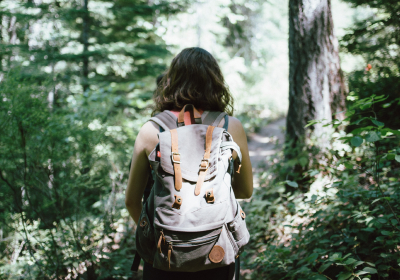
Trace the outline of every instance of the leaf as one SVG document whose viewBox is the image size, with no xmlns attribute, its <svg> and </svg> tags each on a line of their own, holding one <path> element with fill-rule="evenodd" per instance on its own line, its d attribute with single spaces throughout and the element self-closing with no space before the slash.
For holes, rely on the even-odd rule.
<svg viewBox="0 0 400 280">
<path fill-rule="evenodd" d="M 396 155 L 395 158 L 396 161 L 399 162 L 400 162 L 400 155 Z"/>
<path fill-rule="evenodd" d="M 307 165 L 308 161 L 309 160 L 305 157 L 301 157 L 299 160 L 300 165 L 303 167 L 305 167 Z"/>
<path fill-rule="evenodd" d="M 373 123 L 379 127 L 383 127 L 384 125 L 385 124 L 381 122 L 374 119 L 371 119 L 372 123 Z"/>
<path fill-rule="evenodd" d="M 383 224 L 387 223 L 387 220 L 383 218 L 378 218 L 378 222 L 382 223 Z"/>
<path fill-rule="evenodd" d="M 353 275 L 352 272 L 345 272 L 340 274 L 339 273 L 337 280 L 344 280 L 348 279 Z"/>
<path fill-rule="evenodd" d="M 309 121 L 307 125 L 304 127 L 306 128 L 315 124 L 319 123 L 319 121 L 313 120 L 311 121 Z"/>
<path fill-rule="evenodd" d="M 318 270 L 320 273 L 323 273 L 328 267 L 332 265 L 332 263 L 328 262 L 330 263 L 326 263 L 321 266 Z"/>
<path fill-rule="evenodd" d="M 290 186 L 296 188 L 298 188 L 298 186 L 297 182 L 293 181 L 291 181 L 287 180 L 286 183 Z"/>
<path fill-rule="evenodd" d="M 353 264 L 353 266 L 354 268 L 362 264 L 364 264 L 364 262 L 362 261 L 357 261 L 357 262 Z"/>
<path fill-rule="evenodd" d="M 378 199 L 373 200 L 371 204 L 373 204 L 382 199 L 380 198 L 376 198 Z"/>
<path fill-rule="evenodd" d="M 363 139 L 359 136 L 355 136 L 353 137 L 352 137 L 350 141 L 351 145 L 356 147 L 360 146 L 363 142 Z"/>
<path fill-rule="evenodd" d="M 392 225 L 396 226 L 398 223 L 399 222 L 395 219 L 391 219 L 391 221 Z"/>
<path fill-rule="evenodd" d="M 360 109 L 363 110 L 370 108 L 372 106 L 372 102 L 370 102 L 360 105 Z"/>
<path fill-rule="evenodd" d="M 371 274 L 376 274 L 377 272 L 377 270 L 375 268 L 367 267 L 362 269 L 364 270 L 362 271 L 365 271 Z"/>
<path fill-rule="evenodd" d="M 327 280 L 327 278 L 325 276 L 321 275 L 316 275 L 314 276 L 313 276 L 312 280 Z"/>
<path fill-rule="evenodd" d="M 354 258 L 351 258 L 347 259 L 344 263 L 347 265 L 349 265 L 356 262 L 358 260 L 352 259 Z"/>
<path fill-rule="evenodd" d="M 397 154 L 387 154 L 387 159 L 389 160 L 391 160 L 395 159 L 396 155 Z"/>
<path fill-rule="evenodd" d="M 383 128 L 381 131 L 381 132 L 383 135 L 387 135 L 388 136 L 393 134 L 396 135 L 400 135 L 400 131 L 398 130 L 396 130 L 388 128 Z M 389 135 L 386 134 L 390 133 L 389 134 Z"/>
<path fill-rule="evenodd" d="M 365 139 L 366 139 L 367 142 L 375 142 L 381 139 L 380 135 L 375 131 L 370 131 L 367 135 Z"/>
<path fill-rule="evenodd" d="M 310 263 L 316 262 L 314 261 L 318 258 L 318 254 L 317 253 L 313 253 L 305 260 Z"/>
</svg>

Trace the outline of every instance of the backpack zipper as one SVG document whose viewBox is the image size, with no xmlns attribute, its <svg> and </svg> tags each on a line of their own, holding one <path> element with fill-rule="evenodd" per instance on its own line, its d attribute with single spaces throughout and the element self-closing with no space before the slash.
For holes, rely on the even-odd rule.
<svg viewBox="0 0 400 280">
<path fill-rule="evenodd" d="M 172 242 L 175 247 L 186 247 L 197 246 L 207 244 L 212 242 L 217 239 L 220 233 L 217 234 L 209 237 L 197 239 L 190 241 L 172 240 L 170 242 L 172 245 Z"/>
</svg>

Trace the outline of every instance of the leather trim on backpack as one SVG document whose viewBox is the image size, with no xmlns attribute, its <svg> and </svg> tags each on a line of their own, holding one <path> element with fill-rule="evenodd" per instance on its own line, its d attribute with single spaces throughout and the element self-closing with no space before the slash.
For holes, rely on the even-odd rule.
<svg viewBox="0 0 400 280">
<path fill-rule="evenodd" d="M 209 254 L 209 258 L 211 262 L 216 263 L 220 263 L 223 259 L 225 255 L 225 251 L 224 250 L 221 246 L 217 245 L 215 245 L 212 249 L 210 253 Z"/>
<path fill-rule="evenodd" d="M 178 148 L 178 134 L 176 129 L 172 129 L 174 130 L 170 130 L 171 138 L 171 156 L 173 164 L 174 171 L 175 177 L 175 188 L 178 192 L 182 187 L 182 180 L 181 163 L 181 159 L 180 154 Z"/>
<path fill-rule="evenodd" d="M 193 124 L 188 126 L 184 126 L 176 130 L 178 135 L 179 143 L 178 142 L 180 157 L 180 166 L 182 178 L 184 180 L 197 183 L 199 175 L 199 167 L 203 159 L 205 147 L 205 138 L 207 130 L 207 126 L 205 125 L 194 126 Z M 207 181 L 216 176 L 218 169 L 218 160 L 223 134 L 225 130 L 222 128 L 215 127 L 212 137 L 212 141 L 209 162 L 209 166 L 205 175 L 204 181 Z M 170 131 L 166 131 L 159 134 L 161 159 L 160 157 L 160 164 L 163 170 L 167 173 L 174 175 L 174 164 L 171 158 L 171 138 Z M 192 151 L 192 147 L 196 147 L 198 148 Z"/>
<path fill-rule="evenodd" d="M 210 154 L 211 150 L 212 142 L 212 138 L 213 132 L 215 128 L 214 126 L 208 126 L 206 134 L 206 146 L 205 153 L 202 160 L 200 165 L 199 176 L 196 185 L 195 190 L 195 194 L 196 196 L 200 194 L 200 191 L 202 186 L 204 182 L 205 176 L 207 172 L 209 165 Z"/>
</svg>

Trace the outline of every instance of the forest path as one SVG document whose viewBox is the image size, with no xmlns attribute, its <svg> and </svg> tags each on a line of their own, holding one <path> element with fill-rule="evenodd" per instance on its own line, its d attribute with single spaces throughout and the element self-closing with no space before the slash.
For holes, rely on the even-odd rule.
<svg viewBox="0 0 400 280">
<path fill-rule="evenodd" d="M 280 118 L 263 127 L 256 133 L 248 133 L 248 145 L 250 158 L 252 165 L 254 177 L 254 187 L 258 187 L 258 175 L 262 170 L 267 168 L 268 166 L 266 159 L 267 156 L 273 155 L 279 152 L 284 142 L 284 130 L 286 123 L 286 118 Z"/>
</svg>

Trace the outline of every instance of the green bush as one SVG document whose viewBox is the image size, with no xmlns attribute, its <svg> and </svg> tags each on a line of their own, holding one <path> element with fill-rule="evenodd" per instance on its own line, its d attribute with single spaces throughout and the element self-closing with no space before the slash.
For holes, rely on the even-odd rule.
<svg viewBox="0 0 400 280">
<path fill-rule="evenodd" d="M 365 115 L 369 113 L 376 115 L 387 106 L 385 96 L 373 96 L 352 102 L 346 114 L 346 119 L 342 121 L 334 120 L 330 125 L 338 129 L 333 135 L 331 149 L 317 154 L 307 163 L 305 176 L 289 181 L 284 179 L 291 165 L 281 159 L 269 171 L 262 174 L 263 183 L 261 188 L 257 190 L 252 201 L 245 205 L 252 235 L 251 250 L 248 250 L 244 267 L 247 279 L 340 279 L 400 279 L 400 257 L 398 245 L 400 241 L 400 154 L 399 141 L 400 131 L 388 128 L 382 121 Z M 312 156 L 314 148 L 309 145 L 306 150 Z M 344 131 L 350 124 L 354 128 L 348 132 Z M 355 122 L 349 123 L 354 118 Z"/>
<path fill-rule="evenodd" d="M 2 132 L 0 136 L 0 225 L 2 242 L 0 244 L 0 279 L 64 279 L 80 277 L 87 279 L 125 279 L 132 273 L 129 271 L 134 251 L 134 224 L 125 207 L 124 196 L 126 177 L 133 141 L 131 134 L 136 134 L 140 125 L 135 126 L 133 130 L 124 123 L 125 118 L 115 115 L 111 118 L 108 113 L 118 101 L 107 90 L 69 97 L 66 101 L 67 106 L 59 109 L 47 101 L 49 89 L 45 83 L 38 84 L 32 79 L 23 79 L 17 69 L 9 72 L 1 87 L 0 96 L 0 115 Z M 130 122 L 140 124 L 143 120 L 137 119 Z"/>
</svg>

